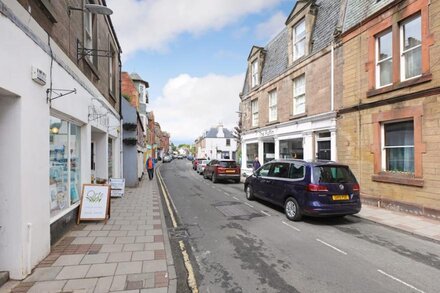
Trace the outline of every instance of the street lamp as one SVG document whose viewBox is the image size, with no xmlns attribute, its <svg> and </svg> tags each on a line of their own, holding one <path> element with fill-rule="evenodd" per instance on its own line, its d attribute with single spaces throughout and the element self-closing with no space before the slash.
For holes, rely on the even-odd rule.
<svg viewBox="0 0 440 293">
<path fill-rule="evenodd" d="M 113 14 L 113 11 L 109 8 L 105 6 L 97 4 L 85 4 L 85 8 L 79 8 L 71 6 L 68 6 L 68 12 L 69 16 L 71 15 L 71 11 L 73 10 L 76 11 L 89 12 L 94 14 L 109 15 Z"/>
</svg>

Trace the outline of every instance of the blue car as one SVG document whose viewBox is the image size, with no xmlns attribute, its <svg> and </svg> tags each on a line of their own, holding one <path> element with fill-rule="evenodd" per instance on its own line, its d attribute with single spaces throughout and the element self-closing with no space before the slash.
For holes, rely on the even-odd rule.
<svg viewBox="0 0 440 293">
<path fill-rule="evenodd" d="M 283 207 L 287 218 L 293 221 L 297 221 L 301 219 L 302 215 L 315 216 L 343 216 L 357 213 L 361 210 L 360 191 L 360 187 L 355 177 L 347 165 L 340 164 L 330 161 L 279 160 L 267 162 L 246 179 L 244 186 L 247 200 L 251 200 L 258 198 L 276 205 Z"/>
</svg>

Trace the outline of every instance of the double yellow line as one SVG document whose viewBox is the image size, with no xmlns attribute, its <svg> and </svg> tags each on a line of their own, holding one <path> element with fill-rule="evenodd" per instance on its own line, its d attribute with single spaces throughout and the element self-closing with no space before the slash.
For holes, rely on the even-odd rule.
<svg viewBox="0 0 440 293">
<path fill-rule="evenodd" d="M 188 252 L 183 241 L 179 239 L 179 244 L 181 253 L 183 257 L 185 267 L 187 271 L 188 276 L 187 281 L 192 293 L 199 293 L 193 267 L 190 261 Z M 158 168 L 156 174 L 157 172 L 157 177 L 161 187 L 167 207 L 169 213 L 171 217 L 173 228 L 177 228 L 178 227 L 176 219 L 173 208 L 171 206 L 169 192 L 165 184 Z"/>
</svg>

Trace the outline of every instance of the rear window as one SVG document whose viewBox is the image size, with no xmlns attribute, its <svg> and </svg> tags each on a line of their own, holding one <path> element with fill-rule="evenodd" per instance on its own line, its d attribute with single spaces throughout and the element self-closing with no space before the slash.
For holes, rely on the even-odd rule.
<svg viewBox="0 0 440 293">
<path fill-rule="evenodd" d="M 221 167 L 230 168 L 236 168 L 237 166 L 236 162 L 234 161 L 220 161 L 219 164 Z"/>
<path fill-rule="evenodd" d="M 315 183 L 356 183 L 356 180 L 354 176 L 351 172 L 348 167 L 344 166 L 316 166 L 313 171 Z"/>
</svg>

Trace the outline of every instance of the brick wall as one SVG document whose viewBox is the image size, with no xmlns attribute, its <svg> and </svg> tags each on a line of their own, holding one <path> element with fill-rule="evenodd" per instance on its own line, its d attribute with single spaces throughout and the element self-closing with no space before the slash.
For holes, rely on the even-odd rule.
<svg viewBox="0 0 440 293">
<path fill-rule="evenodd" d="M 393 8 L 385 14 L 393 20 L 399 19 L 406 14 L 416 13 L 421 10 L 429 13 L 429 23 L 422 22 L 422 31 L 427 32 L 423 37 L 423 60 L 429 60 L 428 71 L 422 74 L 428 78 L 415 80 L 402 84 L 398 82 L 385 91 L 372 91 L 369 85 L 374 84 L 370 81 L 374 69 L 371 50 L 372 32 L 387 19 L 382 17 L 369 21 L 354 34 L 347 35 L 343 41 L 342 51 L 343 59 L 343 94 L 339 108 L 346 109 L 352 106 L 372 103 L 373 106 L 358 111 L 354 110 L 341 114 L 338 120 L 337 132 L 338 160 L 351 166 L 361 185 L 361 190 L 364 198 L 372 198 L 386 207 L 440 218 L 440 96 L 440 90 L 436 87 L 440 86 L 440 64 L 437 57 L 440 53 L 440 46 L 432 41 L 431 36 L 440 34 L 440 19 L 436 16 L 440 11 L 440 5 L 439 1 L 433 1 L 428 5 L 428 1 L 420 1 L 405 1 L 397 8 Z M 414 110 L 421 109 L 422 113 L 421 124 L 421 178 L 422 186 L 416 186 L 406 185 L 412 180 L 402 181 L 398 183 L 374 181 L 375 169 L 375 164 L 380 163 L 375 155 L 381 149 L 375 150 L 375 138 L 381 133 L 375 133 L 373 117 L 381 113 L 392 113 L 403 109 Z"/>
</svg>

